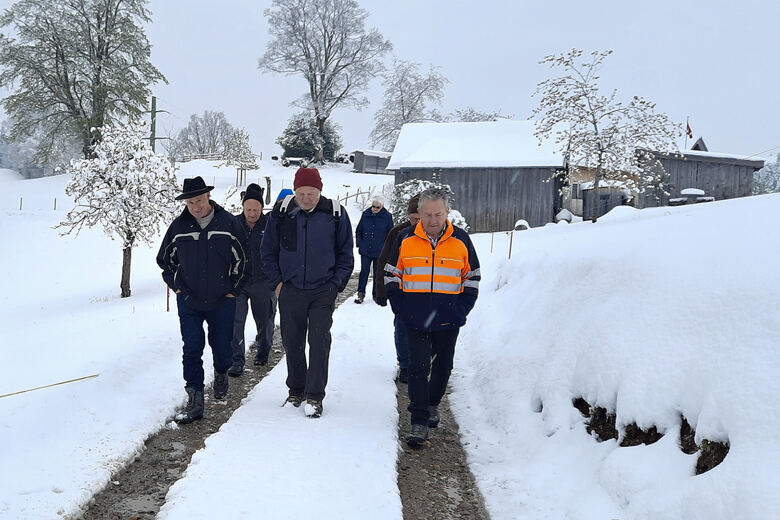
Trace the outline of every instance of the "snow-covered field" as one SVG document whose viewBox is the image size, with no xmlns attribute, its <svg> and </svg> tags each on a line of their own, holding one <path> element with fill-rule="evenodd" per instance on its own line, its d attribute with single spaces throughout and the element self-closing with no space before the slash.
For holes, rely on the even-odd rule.
<svg viewBox="0 0 780 520">
<path fill-rule="evenodd" d="M 490 254 L 491 235 L 474 235 L 484 274 L 479 301 L 459 339 L 451 400 L 475 474 L 493 519 L 772 519 L 780 508 L 780 419 L 774 400 L 780 393 L 780 300 L 780 279 L 773 261 L 780 256 L 780 234 L 774 221 L 780 209 L 780 194 L 685 207 L 637 211 L 621 207 L 598 222 L 551 226 L 514 234 L 512 260 L 507 260 L 508 236 L 496 233 Z M 0 519 L 53 518 L 74 514 L 157 429 L 166 426 L 183 397 L 178 325 L 175 313 L 165 313 L 165 291 L 154 261 L 157 245 L 133 250 L 132 298 L 119 299 L 120 244 L 106 239 L 98 229 L 62 239 L 52 228 L 67 212 L 64 176 L 23 182 L 0 170 L 0 235 L 5 245 L 0 263 L 5 276 L 0 306 L 0 395 L 97 373 L 95 378 L 0 399 Z M 279 406 L 286 395 L 283 363 L 258 385 L 231 419 L 207 441 L 182 479 L 171 488 L 161 518 L 196 518 L 193 512 L 218 511 L 226 517 L 256 516 L 258 510 L 278 518 L 318 515 L 329 518 L 400 518 L 401 510 L 395 478 L 397 443 L 391 314 L 387 308 L 346 303 L 335 314 L 330 383 L 322 420 L 307 420 L 300 410 Z M 616 411 L 618 424 L 656 425 L 667 435 L 654 445 L 625 448 L 591 438 L 570 400 L 575 396 Z M 724 462 L 704 475 L 692 476 L 696 459 L 677 448 L 680 413 L 697 429 L 697 440 L 729 441 L 730 451 Z M 351 174 L 346 165 L 323 170 L 324 193 L 330 197 L 391 181 L 391 177 Z M 216 181 L 215 199 L 221 203 L 235 172 L 199 162 L 185 164 L 178 177 L 201 174 L 208 183 Z M 294 171 L 263 160 L 260 172 L 250 172 L 250 182 L 271 175 L 274 193 L 291 185 Z M 249 453 L 254 446 L 262 462 L 233 452 Z M 354 227 L 361 208 L 348 207 Z"/>
</svg>

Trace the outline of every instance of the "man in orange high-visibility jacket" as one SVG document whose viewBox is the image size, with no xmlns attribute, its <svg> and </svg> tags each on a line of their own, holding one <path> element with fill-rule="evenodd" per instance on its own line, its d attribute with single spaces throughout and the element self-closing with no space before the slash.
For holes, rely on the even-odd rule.
<svg viewBox="0 0 780 520">
<path fill-rule="evenodd" d="M 438 406 L 444 395 L 452 368 L 457 336 L 477 298 L 480 275 L 479 262 L 471 240 L 464 230 L 454 227 L 447 218 L 450 209 L 446 192 L 433 187 L 421 193 L 419 200 L 419 223 L 402 231 L 396 239 L 385 266 L 385 284 L 392 309 L 407 329 L 410 359 L 408 388 L 410 401 L 411 429 L 405 440 L 411 446 L 421 446 L 428 438 L 429 428 L 439 426 Z"/>
</svg>

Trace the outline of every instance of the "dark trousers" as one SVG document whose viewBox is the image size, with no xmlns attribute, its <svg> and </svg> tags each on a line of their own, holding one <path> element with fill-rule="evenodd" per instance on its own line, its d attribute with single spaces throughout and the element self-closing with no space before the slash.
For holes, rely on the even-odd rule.
<svg viewBox="0 0 780 520">
<path fill-rule="evenodd" d="M 407 333 L 407 329 L 398 317 L 398 315 L 395 315 L 394 322 L 394 337 L 398 363 L 400 368 L 405 369 L 409 367 L 409 349 Z"/>
<path fill-rule="evenodd" d="M 206 339 L 203 326 L 204 320 L 208 326 L 208 341 L 212 351 L 213 365 L 216 371 L 220 373 L 225 373 L 231 365 L 232 353 L 230 343 L 232 334 L 236 304 L 236 298 L 224 298 L 213 308 L 207 311 L 193 309 L 185 300 L 183 293 L 178 293 L 177 298 L 177 303 L 180 326 L 183 343 L 183 374 L 186 387 L 202 391 L 204 387 L 204 375 L 202 359 Z"/>
<path fill-rule="evenodd" d="M 267 358 L 270 351 L 273 331 L 273 323 L 271 327 L 271 341 L 268 340 L 267 328 L 269 319 L 271 315 L 272 291 L 265 280 L 254 280 L 243 288 L 236 298 L 236 310 L 231 344 L 232 350 L 232 360 L 234 364 L 245 365 L 245 325 L 250 303 L 257 332 L 255 338 L 258 348 L 258 357 Z"/>
<path fill-rule="evenodd" d="M 320 288 L 307 290 L 299 289 L 286 282 L 281 289 L 278 301 L 280 316 L 282 341 L 286 352 L 286 360 L 288 372 L 286 383 L 289 389 L 289 394 L 313 400 L 320 400 L 324 399 L 328 376 L 329 355 L 331 344 L 331 336 L 330 331 L 337 293 L 337 289 L 333 284 L 327 283 Z M 309 354 L 308 367 L 305 350 L 308 331 Z"/>
<path fill-rule="evenodd" d="M 407 329 L 410 360 L 408 388 L 410 401 L 408 409 L 411 413 L 411 424 L 427 424 L 429 416 L 428 406 L 438 406 L 444 396 L 453 365 L 455 345 L 459 333 L 459 329 L 428 332 L 411 329 Z M 430 382 L 428 376 L 430 370 Z"/>
<path fill-rule="evenodd" d="M 361 255 L 361 268 L 359 276 L 358 292 L 365 294 L 369 275 L 369 271 L 373 277 L 371 281 L 376 281 L 377 262 L 378 258 L 372 258 L 365 255 Z M 371 293 L 374 299 L 376 295 L 375 288 L 375 283 L 372 283 L 372 289 Z"/>
</svg>

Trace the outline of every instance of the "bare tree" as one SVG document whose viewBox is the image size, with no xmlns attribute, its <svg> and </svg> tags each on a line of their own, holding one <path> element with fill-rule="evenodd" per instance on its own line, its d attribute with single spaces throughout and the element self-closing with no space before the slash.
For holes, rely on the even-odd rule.
<svg viewBox="0 0 780 520">
<path fill-rule="evenodd" d="M 635 95 L 627 104 L 618 100 L 616 89 L 606 95 L 600 91 L 598 69 L 613 51 L 595 51 L 583 58 L 582 50 L 574 49 L 567 53 L 547 56 L 540 63 L 562 71 L 562 76 L 545 80 L 538 84 L 534 96 L 540 96 L 539 105 L 533 110 L 533 117 L 537 117 L 536 136 L 541 141 L 555 134 L 556 141 L 565 155 L 570 169 L 588 168 L 594 171 L 594 193 L 598 193 L 599 183 L 603 180 L 621 181 L 627 188 L 635 192 L 646 189 L 663 190 L 666 173 L 653 152 L 678 153 L 676 139 L 682 135 L 680 126 L 673 124 L 665 114 L 655 112 L 655 104 Z M 591 219 L 596 222 L 598 215 L 598 204 L 593 204 Z"/>
<path fill-rule="evenodd" d="M 89 228 L 100 224 L 107 236 L 119 238 L 122 242 L 123 260 L 120 288 L 122 297 L 130 296 L 130 272 L 132 248 L 139 242 L 150 244 L 156 239 L 161 222 L 169 220 L 173 214 L 177 189 L 176 178 L 168 160 L 163 156 L 152 152 L 148 142 L 149 128 L 143 123 L 122 125 L 115 128 L 105 126 L 102 130 L 102 140 L 94 147 L 94 157 L 73 162 L 69 170 L 73 177 L 66 188 L 66 194 L 74 198 L 75 206 L 56 228 L 65 228 L 63 235 L 73 233 L 77 234 L 85 227 Z"/>
<path fill-rule="evenodd" d="M 171 148 L 181 155 L 198 155 L 215 154 L 224 156 L 228 142 L 235 130 L 232 125 L 228 122 L 224 113 L 205 110 L 202 115 L 193 114 L 187 126 L 178 133 Z"/>
<path fill-rule="evenodd" d="M 395 58 L 390 71 L 385 74 L 383 84 L 385 88 L 383 105 L 374 115 L 375 126 L 370 135 L 372 145 L 378 145 L 389 152 L 393 149 L 403 125 L 408 123 L 444 121 L 444 117 L 437 109 L 430 108 L 430 104 L 439 104 L 444 95 L 444 88 L 448 80 L 434 66 L 430 66 L 427 74 L 420 73 L 420 64 Z"/>
<path fill-rule="evenodd" d="M 272 38 L 263 56 L 259 61 L 259 69 L 286 74 L 302 75 L 307 81 L 308 91 L 298 106 L 313 111 L 321 140 L 324 143 L 324 126 L 336 106 L 350 106 L 360 109 L 369 102 L 361 93 L 366 89 L 369 81 L 382 70 L 381 56 L 391 49 L 391 44 L 375 29 L 365 30 L 365 20 L 369 13 L 360 7 L 355 0 L 273 0 L 272 7 L 264 11 Z M 321 150 L 317 158 L 318 162 L 323 162 Z"/>
<path fill-rule="evenodd" d="M 9 136 L 14 140 L 43 131 L 36 159 L 44 161 L 49 158 L 63 136 L 80 139 L 84 157 L 89 157 L 92 147 L 101 136 L 91 131 L 121 118 L 138 116 L 146 105 L 150 94 L 149 85 L 166 79 L 149 61 L 150 47 L 142 26 L 151 21 L 145 0 L 21 0 L 4 12 L 0 20 L 0 26 L 12 28 L 17 37 L 0 36 L 0 84 L 14 89 L 2 102 L 3 109 L 15 120 Z"/>
</svg>

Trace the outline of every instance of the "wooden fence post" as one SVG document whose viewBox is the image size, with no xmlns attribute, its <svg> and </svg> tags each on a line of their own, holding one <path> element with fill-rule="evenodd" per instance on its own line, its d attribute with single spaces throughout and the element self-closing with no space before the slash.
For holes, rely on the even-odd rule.
<svg viewBox="0 0 780 520">
<path fill-rule="evenodd" d="M 491 240 L 490 251 L 491 255 L 493 253 L 494 239 L 494 232 L 491 232 Z"/>
<path fill-rule="evenodd" d="M 55 196 L 54 201 L 54 206 L 53 208 L 55 212 L 57 208 L 57 200 Z"/>
<path fill-rule="evenodd" d="M 509 250 L 508 259 L 511 259 L 512 250 L 513 242 L 513 231 L 510 231 L 510 237 Z"/>
<path fill-rule="evenodd" d="M 23 199 L 20 195 L 20 200 L 19 211 L 22 211 L 23 203 Z"/>
</svg>

